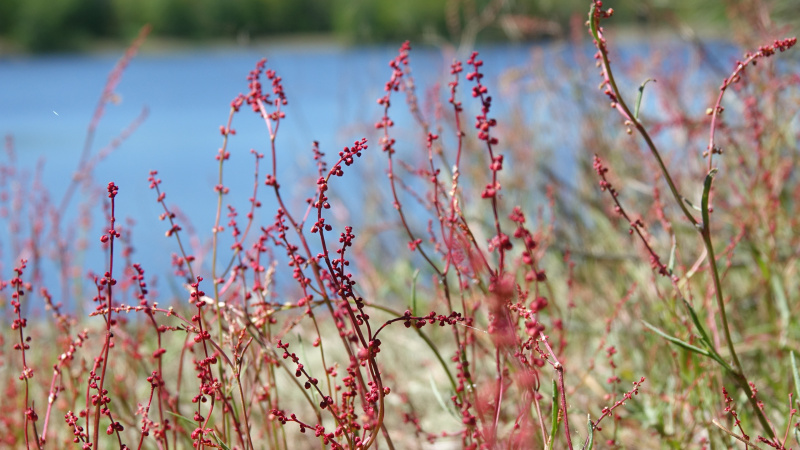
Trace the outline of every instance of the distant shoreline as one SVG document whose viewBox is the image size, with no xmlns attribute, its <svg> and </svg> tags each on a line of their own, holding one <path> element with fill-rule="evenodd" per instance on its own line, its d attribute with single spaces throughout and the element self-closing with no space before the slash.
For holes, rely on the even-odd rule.
<svg viewBox="0 0 800 450">
<path fill-rule="evenodd" d="M 139 51 L 145 54 L 156 54 L 189 51 L 196 49 L 203 49 L 250 48 L 268 45 L 279 45 L 283 47 L 297 47 L 301 48 L 320 47 L 330 47 L 334 48 L 348 46 L 340 39 L 336 38 L 333 33 L 317 33 L 313 34 L 292 34 L 242 39 L 209 38 L 192 39 L 159 37 L 148 37 Z M 114 39 L 99 39 L 75 49 L 44 52 L 35 52 L 27 51 L 7 39 L 0 38 L 0 57 L 15 56 L 41 56 L 54 55 L 122 53 L 131 42 Z"/>
<path fill-rule="evenodd" d="M 276 45 L 285 48 L 326 48 L 337 49 L 362 45 L 370 46 L 399 45 L 401 40 L 394 41 L 361 43 L 352 42 L 333 33 L 297 33 L 269 36 L 230 38 L 200 38 L 192 39 L 149 36 L 139 51 L 144 54 L 162 54 L 177 53 L 199 49 L 226 49 L 239 48 L 244 49 Z M 56 51 L 34 52 L 25 50 L 10 40 L 0 37 L 0 58 L 12 56 L 36 56 L 82 54 L 122 53 L 130 42 L 117 39 L 97 39 L 73 49 Z M 616 28 L 609 34 L 619 40 L 662 39 L 684 39 L 679 30 L 663 26 L 644 29 L 640 26 L 630 25 Z M 729 36 L 721 29 L 712 29 L 707 27 L 702 29 L 691 29 L 702 40 L 729 40 Z M 553 38 L 551 39 L 535 39 L 519 41 L 499 40 L 479 41 L 477 45 L 516 44 L 567 41 L 567 38 Z M 436 45 L 423 37 L 417 37 L 410 40 L 418 46 Z"/>
</svg>

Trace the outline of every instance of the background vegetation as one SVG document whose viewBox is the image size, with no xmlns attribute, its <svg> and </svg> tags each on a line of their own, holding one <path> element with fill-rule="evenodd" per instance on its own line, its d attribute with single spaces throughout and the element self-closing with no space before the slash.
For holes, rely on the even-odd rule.
<svg viewBox="0 0 800 450">
<path fill-rule="evenodd" d="M 497 70 L 474 55 L 452 66 L 450 77 L 433 90 L 412 81 L 415 54 L 404 44 L 391 64 L 371 135 L 336 154 L 334 142 L 311 146 L 310 201 L 284 204 L 280 183 L 297 183 L 298 174 L 276 164 L 276 154 L 291 150 L 277 124 L 296 117 L 279 76 L 261 61 L 248 78 L 247 93 L 219 106 L 230 111 L 217 154 L 193 155 L 219 167 L 219 179 L 205 188 L 216 193 L 214 223 L 194 227 L 171 198 L 176 189 L 203 189 L 194 173 L 163 182 L 151 172 L 152 199 L 164 208 L 160 220 L 137 217 L 138 225 L 165 229 L 165 241 L 137 242 L 121 219 L 131 199 L 92 182 L 92 135 L 143 35 L 109 75 L 72 184 L 87 184 L 80 208 L 105 210 L 108 224 L 63 223 L 62 203 L 15 167 L 13 141 L 7 141 L 8 164 L 0 166 L 0 215 L 9 233 L 2 246 L 32 259 L 2 276 L 0 302 L 7 325 L 0 337 L 0 379 L 5 387 L 0 442 L 8 448 L 161 448 L 395 448 L 420 448 L 433 444 L 456 448 L 557 448 L 788 449 L 800 445 L 797 415 L 800 372 L 795 355 L 800 339 L 800 121 L 800 71 L 795 43 L 775 21 L 779 4 L 727 2 L 728 38 L 750 52 L 741 63 L 710 61 L 708 47 L 699 45 L 690 52 L 650 52 L 639 61 L 623 62 L 617 42 L 595 28 L 616 24 L 594 2 L 591 33 L 578 23 L 573 49 L 583 70 L 562 66 L 566 88 L 548 83 L 541 70 L 564 63 L 556 58 L 539 59 L 505 76 L 506 89 L 536 90 L 565 127 L 547 130 L 526 126 L 524 97 L 512 95 L 509 105 L 480 79 Z M 171 248 L 177 289 L 162 291 L 135 261 L 134 244 Z M 237 150 L 243 115 L 254 111 L 270 137 L 253 155 Z M 574 177 L 566 181 L 553 174 L 553 155 L 570 135 L 582 140 Z M 253 191 L 229 190 L 229 158 L 254 158 Z M 385 159 L 384 190 L 358 172 L 363 152 Z M 100 268 L 86 267 L 79 256 L 85 245 L 103 246 L 108 261 Z M 354 194 L 337 177 L 354 177 L 370 198 L 350 211 L 345 200 Z M 255 215 L 265 197 L 276 197 L 282 209 L 268 219 Z M 35 321 L 30 306 L 46 304 L 50 322 Z M 591 38 L 598 47 L 596 59 L 587 58 L 582 45 Z M 95 239 L 83 246 L 72 237 L 74 228 Z M 69 298 L 82 300 L 74 313 L 58 305 Z M 232 208 L 233 197 L 248 198 L 248 210 Z M 41 261 L 53 259 L 61 270 L 43 272 Z M 405 116 L 413 118 L 413 126 L 393 128 Z M 552 148 L 541 138 L 549 131 L 556 133 Z M 375 226 L 352 225 L 354 215 Z"/>
<path fill-rule="evenodd" d="M 44 52 L 88 49 L 102 39 L 120 44 L 129 41 L 145 23 L 153 26 L 151 38 L 247 40 L 282 35 L 332 34 L 345 43 L 395 42 L 410 39 L 415 42 L 459 41 L 469 20 L 474 20 L 478 39 L 489 40 L 524 39 L 565 36 L 571 19 L 577 16 L 582 19 L 584 2 L 580 0 L 406 0 L 401 2 L 389 0 L 27 0 L 3 0 L 0 4 L 0 37 L 17 51 Z M 688 0 L 667 1 L 657 0 L 622 0 L 613 2 L 618 25 L 663 26 L 674 20 L 685 22 L 705 32 L 723 32 L 730 23 L 730 9 L 750 8 L 748 1 Z M 773 1 L 769 11 L 782 23 L 797 23 L 798 10 L 790 0 Z M 477 13 L 488 10 L 496 14 L 483 23 Z M 513 18 L 534 19 L 514 22 Z"/>
</svg>

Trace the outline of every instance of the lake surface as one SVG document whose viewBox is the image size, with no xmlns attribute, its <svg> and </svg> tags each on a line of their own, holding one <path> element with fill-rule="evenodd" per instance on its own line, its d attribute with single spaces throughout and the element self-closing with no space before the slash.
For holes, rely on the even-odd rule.
<svg viewBox="0 0 800 450">
<path fill-rule="evenodd" d="M 101 190 L 111 180 L 120 187 L 117 206 L 118 218 L 134 217 L 135 260 L 143 263 L 148 273 L 166 274 L 175 242 L 163 238 L 167 226 L 156 218 L 161 211 L 147 182 L 149 170 L 158 170 L 169 202 L 180 206 L 203 236 L 210 236 L 217 202 L 212 188 L 217 182 L 216 152 L 223 142 L 218 129 L 228 118 L 230 100 L 247 89 L 246 75 L 263 56 L 282 78 L 289 103 L 278 137 L 283 187 L 300 200 L 313 192 L 314 169 L 310 143 L 316 139 L 329 157 L 362 137 L 370 138 L 370 153 L 352 169 L 364 171 L 343 181 L 349 189 L 385 189 L 385 161 L 377 143 L 373 126 L 383 112 L 376 103 L 390 74 L 388 63 L 396 54 L 397 47 L 286 47 L 224 48 L 137 55 L 128 67 L 116 91 L 119 102 L 109 105 L 97 131 L 94 152 L 105 146 L 147 107 L 150 114 L 137 131 L 95 169 L 94 180 Z M 0 133 L 13 136 L 19 170 L 32 174 L 38 161 L 44 161 L 44 183 L 57 203 L 77 164 L 88 125 L 108 74 L 121 54 L 30 57 L 0 57 Z M 507 105 L 522 105 L 523 123 L 544 131 L 537 136 L 541 148 L 558 148 L 553 161 L 556 172 L 566 179 L 580 149 L 579 133 L 564 128 L 563 119 L 574 113 L 574 77 L 586 70 L 596 73 L 594 66 L 580 67 L 576 58 L 591 62 L 594 49 L 589 43 L 577 50 L 562 43 L 481 47 L 486 83 L 494 96 L 495 114 L 500 117 L 509 112 Z M 242 216 L 246 211 L 253 180 L 251 148 L 268 155 L 268 136 L 262 121 L 249 112 L 236 117 L 225 181 Z M 445 88 L 452 56 L 433 48 L 411 50 L 411 63 L 421 99 L 428 88 L 440 81 Z M 678 42 L 639 42 L 623 44 L 620 51 L 625 64 L 648 59 L 657 53 L 666 61 L 692 59 L 690 45 Z M 397 123 L 394 133 L 401 148 L 419 146 L 419 133 L 407 141 L 400 138 L 414 129 L 403 100 L 396 96 L 392 116 Z M 0 226 L 2 277 L 7 279 L 16 256 L 10 253 L 9 234 L 4 224 Z M 725 43 L 712 43 L 717 60 L 726 68 L 739 52 Z M 514 83 L 514 73 L 538 73 L 547 92 L 527 88 L 533 77 Z M 260 223 L 270 224 L 276 207 L 264 190 Z M 88 252 L 86 267 L 101 272 L 104 266 L 99 249 Z M 99 203 L 92 214 L 94 235 L 99 237 L 104 227 Z M 718 85 L 700 71 L 693 79 L 708 88 Z M 72 200 L 68 220 L 78 217 L 81 195 Z M 597 76 L 584 88 L 587 95 L 596 95 Z M 461 100 L 468 104 L 468 91 L 462 76 Z M 472 127 L 475 109 L 467 109 L 466 123 Z M 645 102 L 643 111 L 658 107 Z M 8 164 L 7 155 L 3 154 L 0 163 Z M 92 237 L 89 246 L 100 247 Z M 263 187 L 264 164 L 260 178 Z"/>
</svg>

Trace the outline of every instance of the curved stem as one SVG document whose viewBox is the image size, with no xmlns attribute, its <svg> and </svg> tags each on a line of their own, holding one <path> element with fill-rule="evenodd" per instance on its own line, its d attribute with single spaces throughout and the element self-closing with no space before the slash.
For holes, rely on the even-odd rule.
<svg viewBox="0 0 800 450">
<path fill-rule="evenodd" d="M 708 202 L 713 176 L 716 170 L 711 167 L 711 155 L 714 151 L 713 139 L 722 96 L 730 83 L 736 79 L 746 64 L 764 54 L 760 51 L 747 59 L 745 64 L 740 63 L 732 76 L 723 82 L 712 116 L 711 134 L 709 148 L 709 172 L 705 179 L 702 203 L 702 222 L 698 222 L 688 209 L 683 198 L 679 193 L 658 151 L 649 134 L 639 120 L 631 111 L 622 97 L 611 70 L 605 41 L 599 26 L 599 20 L 604 13 L 597 10 L 597 5 L 593 3 L 589 16 L 590 30 L 597 46 L 603 68 L 604 84 L 608 86 L 605 92 L 612 100 L 612 106 L 620 112 L 642 137 L 656 160 L 674 198 L 685 216 L 694 226 L 700 234 L 707 253 L 715 291 L 715 295 L 723 330 L 735 369 L 731 373 L 742 390 L 746 393 L 755 412 L 764 430 L 770 437 L 774 437 L 774 432 L 764 412 L 759 406 L 745 375 L 732 340 L 722 290 L 722 286 L 711 240 Z"/>
</svg>

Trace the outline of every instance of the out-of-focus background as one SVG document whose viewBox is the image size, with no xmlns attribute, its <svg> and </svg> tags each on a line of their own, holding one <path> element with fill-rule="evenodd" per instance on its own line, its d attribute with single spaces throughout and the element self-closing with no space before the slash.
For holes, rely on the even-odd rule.
<svg viewBox="0 0 800 450">
<path fill-rule="evenodd" d="M 373 421 L 380 386 L 392 391 L 380 413 L 397 448 L 454 449 L 466 446 L 566 448 L 565 437 L 604 448 L 738 448 L 748 432 L 754 447 L 787 448 L 800 441 L 795 406 L 800 380 L 793 353 L 800 337 L 800 48 L 778 53 L 793 41 L 775 41 L 798 35 L 799 0 L 607 0 L 615 14 L 602 22 L 611 69 L 598 70 L 597 48 L 585 24 L 591 0 L 0 0 L 0 230 L 0 354 L 4 417 L 0 421 L 0 448 L 21 448 L 39 429 L 52 448 L 67 448 L 80 437 L 87 407 L 100 363 L 110 395 L 95 408 L 95 425 L 102 409 L 129 442 L 168 433 L 175 449 L 206 432 L 244 449 L 248 432 L 260 448 L 316 448 L 343 431 L 352 447 L 377 429 Z M 287 100 L 277 132 L 246 106 L 235 116 L 227 139 L 225 130 L 236 95 L 249 92 L 248 75 L 262 58 L 280 79 Z M 388 112 L 393 127 L 379 130 L 391 62 L 406 39 L 412 47 Z M 320 184 L 319 151 L 331 170 L 343 148 L 365 138 L 370 147 L 338 176 Z M 407 308 L 415 314 L 457 312 L 468 321 L 420 329 L 422 322 L 379 325 Z M 124 307 L 103 317 L 101 273 L 118 280 L 109 303 L 176 307 L 165 315 Z M 272 176 L 273 144 L 281 202 L 300 224 L 283 238 Z M 177 241 L 147 177 L 154 169 L 181 231 Z M 203 276 L 202 286 L 216 307 L 192 307 L 186 287 Z M 193 390 L 198 378 L 221 394 L 201 409 Z M 382 143 L 395 141 L 390 184 Z M 112 225 L 107 183 L 119 185 Z M 327 200 L 318 212 L 309 207 L 324 185 Z M 466 60 L 478 49 L 481 79 Z M 456 83 L 450 69 L 455 58 L 465 63 Z M 218 378 L 204 370 L 221 353 Z M 757 66 L 737 63 L 761 48 Z M 325 254 L 327 270 L 307 267 Z M 22 277 L 13 272 L 23 258 L 29 262 Z M 353 285 L 359 312 L 347 307 Z M 190 254 L 193 274 L 179 273 Z M 101 240 L 113 225 L 120 239 Z M 257 170 L 251 150 L 266 155 Z M 23 332 L 27 318 L 46 318 Z M 322 217 L 331 232 L 315 234 Z M 335 292 L 337 313 L 323 291 Z M 733 80 L 720 104 L 720 85 Z M 215 159 L 224 145 L 231 159 Z M 492 102 L 472 95 L 487 90 Z M 761 410 L 770 424 L 756 424 Z"/>
<path fill-rule="evenodd" d="M 435 44 L 458 43 L 465 39 L 499 42 L 566 38 L 571 20 L 585 17 L 589 2 L 580 0 L 294 0 L 5 0 L 0 3 L 0 35 L 3 52 L 44 52 L 97 50 L 108 45 L 120 46 L 131 40 L 145 23 L 153 26 L 150 48 L 158 48 L 167 42 L 194 43 L 231 43 L 246 44 L 265 38 L 312 38 L 330 40 L 345 44 L 368 44 L 394 42 L 405 40 Z M 706 0 L 620 0 L 605 3 L 614 8 L 617 22 L 647 32 L 681 23 L 705 34 L 731 37 L 737 21 L 745 21 L 754 14 L 761 14 L 763 3 L 778 22 L 797 25 L 798 11 L 796 2 L 788 0 L 766 2 Z"/>
<path fill-rule="evenodd" d="M 387 64 L 405 39 L 412 42 L 411 64 L 422 100 L 445 99 L 450 63 L 477 48 L 485 62 L 486 83 L 495 98 L 494 111 L 513 141 L 504 138 L 506 156 L 536 154 L 537 167 L 546 167 L 562 180 L 571 180 L 573 166 L 591 156 L 582 147 L 578 116 L 606 101 L 598 91 L 592 56 L 595 51 L 584 25 L 591 2 L 582 0 L 104 0 L 1 0 L 0 5 L 0 133 L 7 138 L 3 163 L 14 166 L 21 183 L 16 189 L 23 193 L 39 182 L 52 192 L 50 201 L 59 206 L 63 193 L 73 181 L 90 123 L 110 71 L 144 25 L 152 29 L 108 100 L 88 152 L 105 157 L 94 157 L 91 178 L 95 191 L 85 187 L 62 207 L 68 224 L 83 216 L 85 230 L 100 230 L 104 219 L 97 194 L 109 180 L 120 185 L 120 214 L 135 219 L 136 258 L 158 274 L 168 271 L 172 246 L 163 238 L 164 228 L 157 218 L 161 210 L 147 184 L 149 170 L 159 170 L 170 201 L 184 210 L 187 220 L 206 236 L 215 215 L 217 171 L 213 158 L 222 142 L 218 127 L 226 122 L 231 99 L 247 89 L 246 75 L 263 56 L 282 78 L 289 102 L 277 142 L 281 175 L 295 181 L 283 188 L 296 199 L 305 199 L 316 186 L 311 144 L 315 139 L 329 155 L 366 136 L 375 150 L 357 163 L 358 174 L 342 182 L 364 196 L 347 195 L 351 208 L 338 210 L 342 221 L 357 225 L 364 218 L 356 212 L 370 201 L 365 196 L 385 188 L 385 158 L 379 154 L 374 126 L 383 112 L 376 103 L 391 72 Z M 605 4 L 616 10 L 609 26 L 621 71 L 637 66 L 644 78 L 663 71 L 685 71 L 687 105 L 700 115 L 707 106 L 696 92 L 711 92 L 743 50 L 791 33 L 800 17 L 794 1 L 622 0 Z M 250 148 L 266 154 L 269 144 L 263 122 L 251 114 L 233 123 L 238 133 L 229 142 L 233 156 L 228 164 L 229 200 L 243 212 L 254 181 Z M 398 104 L 392 113 L 400 134 L 399 149 L 420 149 L 421 138 L 407 109 Z M 6 268 L 27 252 L 7 245 L 0 258 Z M 259 223 L 270 222 L 276 206 L 265 199 Z M 522 193 L 542 187 L 548 179 L 530 176 Z M 103 256 L 95 244 L 81 244 L 91 259 Z M 658 106 L 646 99 L 642 107 L 645 114 L 658 114 Z M 10 224 L 17 236 L 2 238 L 16 243 L 25 232 Z M 468 103 L 467 117 L 475 116 L 476 106 Z M 8 197 L 1 202 L 13 209 Z"/>
</svg>

